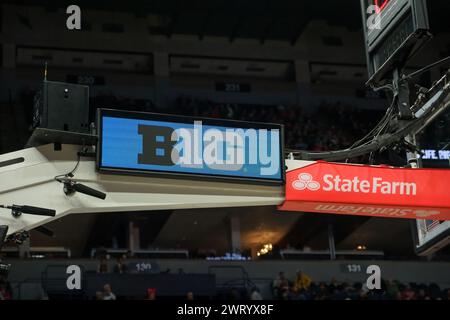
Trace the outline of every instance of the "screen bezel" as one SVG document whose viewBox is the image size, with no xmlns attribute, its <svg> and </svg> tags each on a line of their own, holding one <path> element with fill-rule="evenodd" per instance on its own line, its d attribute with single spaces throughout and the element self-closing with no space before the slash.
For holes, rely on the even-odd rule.
<svg viewBox="0 0 450 320">
<path fill-rule="evenodd" d="M 363 24 L 363 29 L 367 64 L 369 78 L 366 85 L 378 86 L 382 85 L 392 77 L 391 73 L 395 70 L 396 66 L 401 66 L 412 57 L 411 52 L 416 53 L 430 39 L 428 13 L 426 0 L 399 0 L 386 2 L 382 10 L 377 13 L 381 15 L 381 29 L 368 30 L 367 21 L 368 16 L 367 9 L 369 5 L 375 5 L 375 0 L 360 0 Z M 381 65 L 376 66 L 375 56 L 380 48 L 396 30 L 396 28 L 407 20 L 408 16 L 412 21 L 412 30 L 400 46 L 399 45 Z"/>
<path fill-rule="evenodd" d="M 124 111 L 120 110 L 99 108 L 97 111 L 97 123 L 98 135 L 96 168 L 99 173 L 110 174 L 116 174 L 152 177 L 181 178 L 188 179 L 214 181 L 224 181 L 240 183 L 279 185 L 285 184 L 285 179 L 286 169 L 284 155 L 284 126 L 280 124 L 251 122 L 245 121 L 230 120 L 209 118 L 174 115 L 154 113 Z M 102 165 L 103 131 L 103 117 L 106 116 L 128 119 L 158 121 L 192 124 L 196 121 L 201 121 L 204 125 L 246 129 L 250 128 L 259 129 L 278 129 L 280 133 L 280 162 L 281 178 L 273 179 L 249 177 L 242 177 L 230 175 L 187 173 L 182 173 L 175 171 L 166 170 L 162 171 L 127 168 L 108 167 Z"/>
</svg>

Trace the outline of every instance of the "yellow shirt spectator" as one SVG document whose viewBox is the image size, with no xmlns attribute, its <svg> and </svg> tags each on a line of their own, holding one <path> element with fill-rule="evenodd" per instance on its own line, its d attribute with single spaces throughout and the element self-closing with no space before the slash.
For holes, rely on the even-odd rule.
<svg viewBox="0 0 450 320">
<path fill-rule="evenodd" d="M 310 286 L 312 281 L 310 277 L 304 273 L 300 271 L 297 274 L 297 276 L 294 285 L 294 291 L 297 292 L 301 290 L 308 290 L 309 286 Z"/>
</svg>

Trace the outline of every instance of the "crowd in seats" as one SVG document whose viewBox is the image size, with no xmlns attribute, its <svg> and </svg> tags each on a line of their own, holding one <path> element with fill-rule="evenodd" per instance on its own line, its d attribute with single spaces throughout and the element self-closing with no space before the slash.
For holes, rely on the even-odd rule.
<svg viewBox="0 0 450 320">
<path fill-rule="evenodd" d="M 427 128 L 423 132 L 420 138 L 420 144 L 423 149 L 429 149 L 449 150 L 450 148 L 450 126 L 447 124 L 450 123 L 450 112 L 448 110 L 441 115 Z"/>
<path fill-rule="evenodd" d="M 428 284 L 430 285 L 412 283 L 406 284 L 396 281 L 391 281 L 381 280 L 381 289 L 368 290 L 366 284 L 360 283 L 352 283 L 340 282 L 333 279 L 328 283 L 321 282 L 319 283 L 313 282 L 311 278 L 303 272 L 299 271 L 294 281 L 288 280 L 283 272 L 280 272 L 272 284 L 272 292 L 274 299 L 281 300 L 450 300 L 450 289 L 443 290 L 436 284 Z"/>
<path fill-rule="evenodd" d="M 299 107 L 287 107 L 282 105 L 274 106 L 242 104 L 215 103 L 209 100 L 197 99 L 187 96 L 180 96 L 176 100 L 172 109 L 174 113 L 193 116 L 218 118 L 281 124 L 285 125 L 285 144 L 287 148 L 318 151 L 335 150 L 348 147 L 354 142 L 365 135 L 376 123 L 382 116 L 382 111 L 365 110 L 349 106 L 345 106 L 339 103 L 333 104 L 320 104 L 313 113 L 307 113 Z"/>
<path fill-rule="evenodd" d="M 366 110 L 351 106 L 344 105 L 338 102 L 334 104 L 324 103 L 318 105 L 313 112 L 305 112 L 302 108 L 297 106 L 244 104 L 228 103 L 218 103 L 205 99 L 182 95 L 175 99 L 170 108 L 158 108 L 150 99 L 137 99 L 119 98 L 112 94 L 103 94 L 90 98 L 91 112 L 90 119 L 95 119 L 95 108 L 110 108 L 131 111 L 151 112 L 203 117 L 283 124 L 285 128 L 285 146 L 290 149 L 295 149 L 319 151 L 335 150 L 348 147 L 354 142 L 365 135 L 376 123 L 383 116 L 382 111 Z M 26 104 L 33 106 L 30 102 Z M 32 114 L 30 110 L 30 120 Z"/>
<path fill-rule="evenodd" d="M 336 150 L 349 147 L 357 140 L 361 138 L 370 131 L 383 116 L 383 111 L 361 109 L 353 106 L 344 105 L 338 102 L 333 104 L 323 103 L 316 106 L 314 112 L 305 112 L 302 108 L 297 106 L 244 104 L 228 103 L 217 103 L 209 100 L 184 95 L 178 96 L 169 108 L 162 109 L 155 106 L 151 100 L 119 99 L 112 95 L 103 95 L 91 99 L 91 105 L 98 107 L 105 107 L 133 111 L 140 111 L 202 117 L 282 124 L 285 128 L 285 146 L 290 149 L 321 151 Z"/>
</svg>

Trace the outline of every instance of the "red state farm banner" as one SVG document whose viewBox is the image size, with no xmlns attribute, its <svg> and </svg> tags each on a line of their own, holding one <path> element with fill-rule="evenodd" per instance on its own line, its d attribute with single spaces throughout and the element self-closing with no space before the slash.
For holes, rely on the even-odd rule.
<svg viewBox="0 0 450 320">
<path fill-rule="evenodd" d="M 285 211 L 299 211 L 357 215 L 398 218 L 445 220 L 450 220 L 450 170 L 420 169 L 411 169 L 343 164 L 323 162 L 317 162 L 312 164 L 286 173 L 286 202 L 278 208 Z"/>
</svg>

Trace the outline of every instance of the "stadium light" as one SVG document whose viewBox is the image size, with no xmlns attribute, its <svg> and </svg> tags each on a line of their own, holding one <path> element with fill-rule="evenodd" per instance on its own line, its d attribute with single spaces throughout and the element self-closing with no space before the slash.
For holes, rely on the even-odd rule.
<svg viewBox="0 0 450 320">
<path fill-rule="evenodd" d="M 10 206 L 4 205 L 0 205 L 0 208 L 11 209 L 11 213 L 13 217 L 17 218 L 21 216 L 23 214 L 27 214 L 44 216 L 48 216 L 53 217 L 56 215 L 56 211 L 52 209 L 43 208 L 24 205 L 14 205 L 14 204 Z"/>
</svg>

